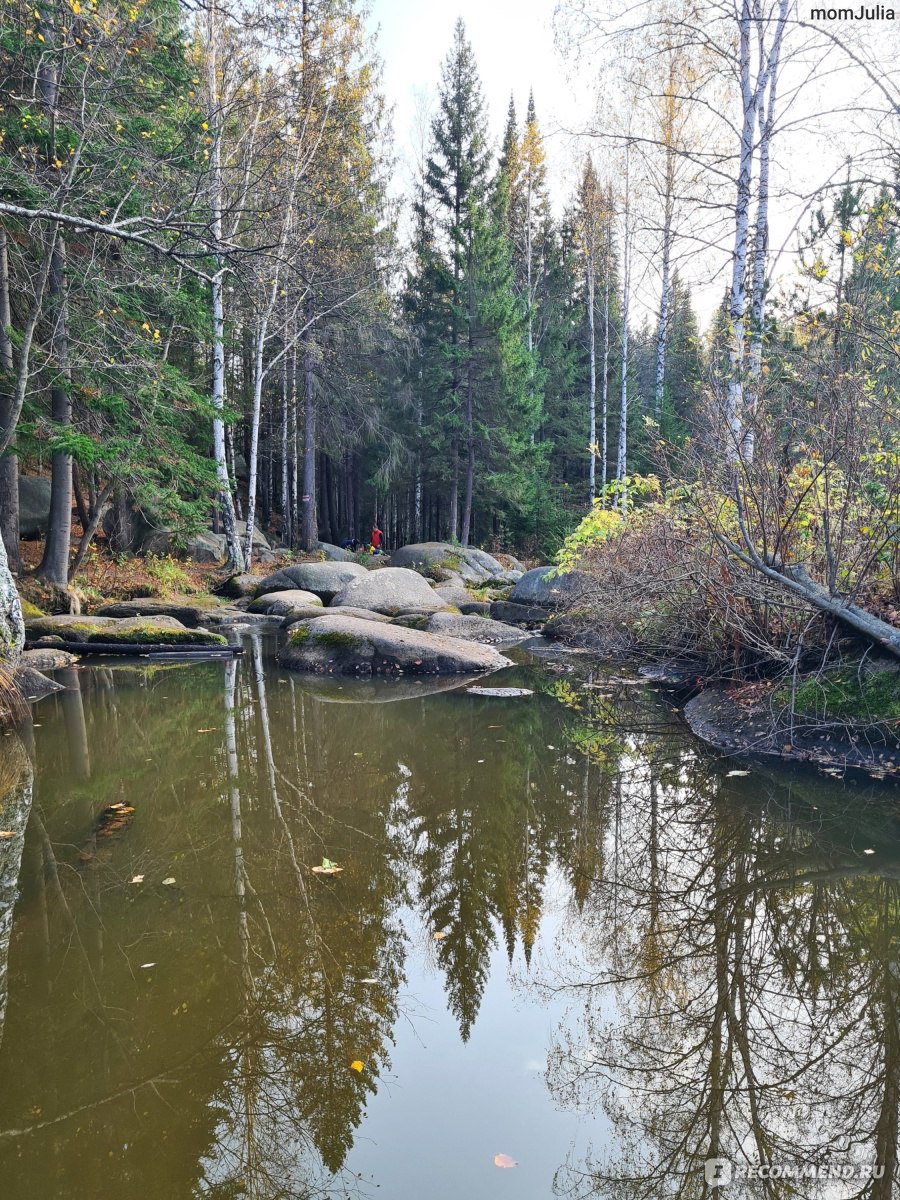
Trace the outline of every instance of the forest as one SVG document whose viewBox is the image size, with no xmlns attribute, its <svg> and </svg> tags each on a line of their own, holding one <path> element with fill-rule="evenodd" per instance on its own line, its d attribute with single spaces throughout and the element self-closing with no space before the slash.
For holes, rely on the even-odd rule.
<svg viewBox="0 0 900 1200">
<path fill-rule="evenodd" d="M 538 80 L 529 97 L 511 97 L 501 140 L 493 139 L 477 61 L 461 19 L 439 69 L 410 184 L 404 187 L 369 13 L 355 0 L 227 6 L 59 0 L 40 6 L 5 0 L 0 65 L 0 504 L 7 645 L 22 645 L 16 577 L 27 603 L 58 612 L 98 598 L 98 563 L 141 557 L 161 579 L 213 532 L 225 575 L 253 569 L 258 531 L 283 555 L 316 555 L 322 544 L 367 546 L 371 526 L 383 528 L 386 550 L 424 541 L 457 543 L 587 570 L 595 582 L 591 621 L 642 645 L 745 670 L 762 662 L 788 666 L 845 633 L 900 656 L 900 425 L 896 395 L 900 323 L 895 69 L 877 32 L 811 24 L 790 0 L 671 0 L 658 10 L 564 3 L 555 16 L 557 51 L 588 70 L 583 122 L 570 141 L 575 169 L 567 192 L 549 171 Z M 693 297 L 698 287 L 721 297 L 702 322 Z M 771 244 L 790 220 L 785 253 Z"/>
</svg>

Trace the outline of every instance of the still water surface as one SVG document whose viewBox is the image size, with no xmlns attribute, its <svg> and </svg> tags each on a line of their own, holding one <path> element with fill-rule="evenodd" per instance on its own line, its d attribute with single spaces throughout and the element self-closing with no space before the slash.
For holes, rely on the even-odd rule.
<svg viewBox="0 0 900 1200">
<path fill-rule="evenodd" d="M 658 694 L 576 657 L 518 654 L 519 664 L 489 682 L 533 689 L 525 698 L 478 698 L 457 680 L 425 683 L 308 679 L 278 670 L 268 640 L 255 638 L 237 663 L 88 667 L 64 675 L 69 690 L 35 707 L 30 760 L 12 737 L 2 740 L 2 825 L 17 835 L 0 843 L 0 1110 L 0 1194 L 4 1200 L 380 1196 L 393 1200 L 543 1200 L 554 1195 L 645 1197 L 722 1195 L 704 1181 L 704 1161 L 714 1152 L 738 1164 L 728 1196 L 896 1196 L 900 1055 L 900 838 L 896 790 L 719 759 L 692 739 Z M 808 1171 L 800 1182 L 741 1180 L 741 1164 L 761 1158 Z M 811 1180 L 808 1170 L 821 1162 L 884 1167 L 881 1179 Z M 343 869 L 333 876 L 312 873 L 325 858 Z"/>
</svg>

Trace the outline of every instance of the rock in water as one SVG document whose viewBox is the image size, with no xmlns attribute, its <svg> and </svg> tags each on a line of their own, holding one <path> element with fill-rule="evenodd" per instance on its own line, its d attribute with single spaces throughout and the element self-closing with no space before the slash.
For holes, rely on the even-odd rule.
<svg viewBox="0 0 900 1200">
<path fill-rule="evenodd" d="M 350 581 L 334 598 L 333 604 L 363 608 L 390 615 L 398 615 L 412 612 L 421 613 L 436 612 L 446 607 L 445 602 L 434 591 L 422 576 L 413 570 L 392 567 L 366 573 Z"/>
<path fill-rule="evenodd" d="M 461 615 L 439 612 L 431 617 L 426 627 L 428 632 L 488 644 L 500 644 L 520 641 L 531 636 L 529 632 L 517 627 L 477 615 Z"/>
<path fill-rule="evenodd" d="M 549 565 L 528 570 L 519 580 L 508 598 L 509 603 L 526 606 L 536 606 L 546 608 L 554 608 L 561 602 L 577 598 L 581 591 L 590 585 L 590 577 L 582 572 L 567 572 L 560 575 L 550 575 L 556 569 Z"/>
<path fill-rule="evenodd" d="M 492 671 L 508 665 L 509 661 L 491 647 L 369 620 L 325 614 L 321 617 L 301 622 L 292 627 L 288 642 L 279 655 L 280 665 L 295 670 L 367 675 L 374 674 L 462 674 Z"/>
<path fill-rule="evenodd" d="M 311 592 L 327 604 L 354 578 L 367 576 L 369 572 L 361 564 L 350 562 L 307 562 L 284 567 L 259 581 L 257 596 L 279 591 L 300 590 Z"/>
</svg>

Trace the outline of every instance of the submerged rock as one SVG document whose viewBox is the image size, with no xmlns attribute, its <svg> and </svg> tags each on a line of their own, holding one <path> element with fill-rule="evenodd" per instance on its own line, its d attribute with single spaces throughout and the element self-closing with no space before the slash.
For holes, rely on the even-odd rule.
<svg viewBox="0 0 900 1200">
<path fill-rule="evenodd" d="M 326 614 L 319 618 L 304 621 L 292 627 L 287 645 L 278 653 L 281 665 L 294 670 L 357 674 L 460 674 L 493 671 L 510 664 L 492 647 L 369 620 Z"/>
<path fill-rule="evenodd" d="M 446 607 L 445 602 L 434 591 L 422 576 L 415 571 L 403 568 L 390 567 L 371 572 L 364 572 L 363 576 L 352 579 L 334 598 L 333 605 L 358 607 L 394 616 L 406 613 L 422 613 L 435 612 Z"/>
<path fill-rule="evenodd" d="M 362 565 L 352 562 L 308 562 L 287 566 L 260 580 L 257 589 L 257 597 L 277 591 L 302 590 L 313 593 L 327 604 L 354 578 L 368 576 L 368 571 Z"/>
</svg>

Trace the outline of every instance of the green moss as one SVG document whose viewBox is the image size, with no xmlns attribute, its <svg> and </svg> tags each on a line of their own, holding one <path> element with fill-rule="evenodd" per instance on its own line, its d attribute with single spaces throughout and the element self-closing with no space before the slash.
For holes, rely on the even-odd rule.
<svg viewBox="0 0 900 1200">
<path fill-rule="evenodd" d="M 32 619 L 48 615 L 36 605 L 26 599 L 22 599 L 21 604 L 24 620 Z"/>
<path fill-rule="evenodd" d="M 840 718 L 854 720 L 887 720 L 900 718 L 900 672 L 892 669 L 859 671 L 856 667 L 846 667 L 803 679 L 797 686 L 794 700 L 795 711 L 822 718 Z M 789 684 L 781 687 L 775 694 L 776 703 L 785 708 L 790 703 L 791 689 Z"/>
<path fill-rule="evenodd" d="M 222 635 L 195 629 L 173 629 L 148 622 L 125 630 L 112 628 L 108 629 L 93 630 L 86 640 L 90 642 L 125 644 L 205 645 L 228 645 L 227 638 Z"/>
<path fill-rule="evenodd" d="M 293 631 L 290 636 L 290 641 L 292 645 L 299 646 L 303 645 L 309 640 L 310 634 L 310 630 L 308 626 L 301 626 Z"/>
<path fill-rule="evenodd" d="M 315 635 L 315 644 L 333 649 L 348 649 L 353 647 L 356 643 L 357 639 L 353 634 L 339 631 L 324 631 Z"/>
</svg>

